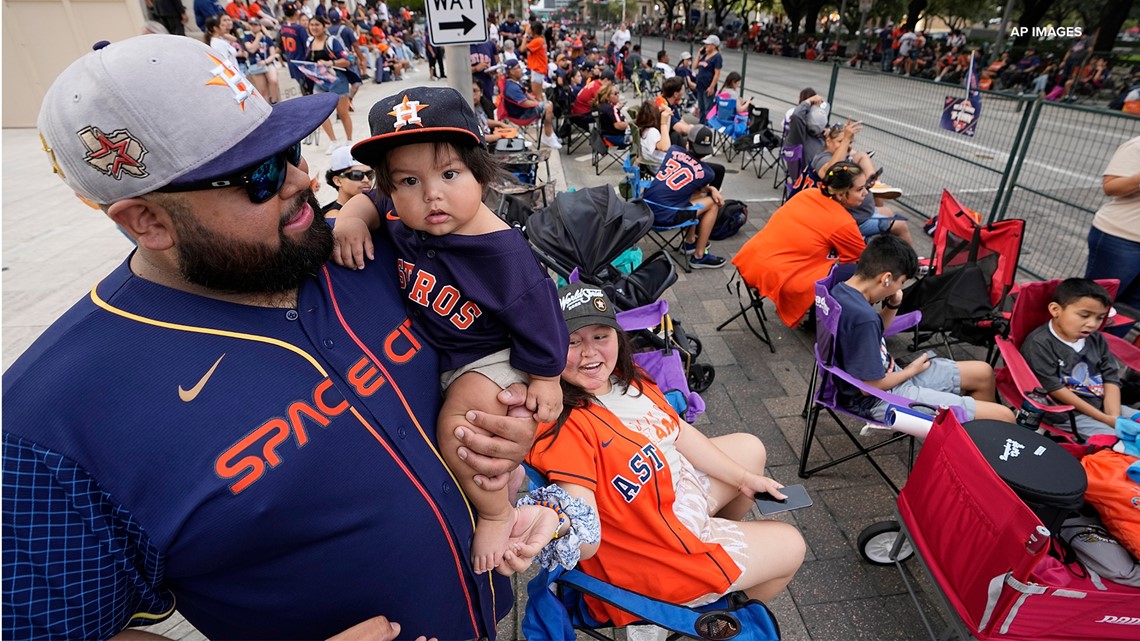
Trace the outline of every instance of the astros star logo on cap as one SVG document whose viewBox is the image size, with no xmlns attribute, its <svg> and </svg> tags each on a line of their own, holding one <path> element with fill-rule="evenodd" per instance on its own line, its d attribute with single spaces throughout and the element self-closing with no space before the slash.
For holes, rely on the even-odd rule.
<svg viewBox="0 0 1140 641">
<path fill-rule="evenodd" d="M 211 54 L 207 54 L 217 65 L 212 71 L 213 76 L 205 85 L 227 86 L 233 91 L 235 100 L 239 105 L 242 111 L 245 111 L 245 101 L 257 93 L 253 86 L 239 70 L 233 67 L 232 63 L 219 59 Z"/>
<path fill-rule="evenodd" d="M 393 110 L 387 114 L 395 117 L 395 123 L 394 130 L 399 131 L 403 126 L 410 125 L 416 125 L 423 127 L 422 119 L 417 115 L 419 111 L 428 107 L 429 105 L 420 103 L 419 101 L 409 101 L 408 96 L 405 95 L 401 103 L 395 106 Z"/>
<path fill-rule="evenodd" d="M 77 133 L 88 151 L 84 158 L 87 163 L 99 171 L 119 181 L 124 173 L 137 178 L 144 178 L 149 175 L 142 161 L 148 151 L 144 145 L 126 129 L 119 129 L 107 134 L 96 127 L 87 127 Z"/>
</svg>

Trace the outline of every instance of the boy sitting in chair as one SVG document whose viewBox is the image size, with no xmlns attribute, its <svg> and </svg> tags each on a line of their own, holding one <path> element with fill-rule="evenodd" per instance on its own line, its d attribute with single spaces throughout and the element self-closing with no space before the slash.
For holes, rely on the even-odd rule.
<svg viewBox="0 0 1140 641">
<path fill-rule="evenodd" d="M 688 149 L 673 145 L 668 149 L 657 173 L 644 194 L 644 200 L 653 212 L 656 225 L 663 226 L 678 224 L 691 215 L 687 210 L 692 204 L 701 207 L 696 216 L 700 222 L 687 230 L 682 247 L 683 253 L 689 255 L 690 267 L 697 269 L 712 269 L 724 267 L 725 259 L 707 252 L 708 241 L 724 199 L 719 190 L 724 177 L 724 167 L 701 161 L 713 152 L 713 131 L 705 126 L 694 126 L 687 135 Z"/>
<path fill-rule="evenodd" d="M 836 332 L 836 360 L 840 368 L 872 387 L 934 407 L 957 406 L 964 409 L 968 419 L 991 419 L 1013 422 L 1015 417 L 1009 409 L 995 402 L 995 387 L 993 369 L 983 361 L 955 361 L 922 354 L 905 367 L 900 367 L 886 348 L 883 332 L 892 322 L 903 298 L 902 287 L 917 272 L 918 260 L 915 251 L 904 241 L 889 234 L 873 237 L 860 257 L 855 274 L 849 279 L 834 286 L 830 293 L 843 309 Z M 888 404 L 849 385 L 839 383 L 840 404 L 854 413 L 880 422 L 884 420 Z M 882 302 L 882 307 L 877 313 L 872 306 Z"/>
<path fill-rule="evenodd" d="M 1099 330 L 1109 312 L 1112 303 L 1108 292 L 1095 281 L 1079 278 L 1069 278 L 1058 284 L 1048 308 L 1052 319 L 1029 334 L 1022 345 L 1021 351 L 1040 384 L 1055 402 L 1075 407 L 1076 432 L 1083 437 L 1101 434 L 1115 435 L 1115 421 L 1121 414 L 1121 394 L 1117 363 Z"/>
</svg>

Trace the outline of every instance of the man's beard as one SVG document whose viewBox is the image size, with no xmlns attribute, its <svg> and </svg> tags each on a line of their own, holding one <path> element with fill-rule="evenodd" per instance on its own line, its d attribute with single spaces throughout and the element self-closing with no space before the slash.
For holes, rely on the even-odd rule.
<svg viewBox="0 0 1140 641">
<path fill-rule="evenodd" d="M 202 227 L 189 208 L 176 207 L 171 213 L 178 238 L 179 266 L 182 277 L 192 283 L 214 290 L 237 293 L 282 293 L 297 288 L 307 275 L 314 274 L 329 258 L 334 245 L 333 235 L 311 190 L 305 190 L 279 223 L 279 245 L 274 249 L 268 244 L 234 240 Z M 298 240 L 284 234 L 285 223 L 307 202 L 313 208 L 314 221 Z"/>
</svg>

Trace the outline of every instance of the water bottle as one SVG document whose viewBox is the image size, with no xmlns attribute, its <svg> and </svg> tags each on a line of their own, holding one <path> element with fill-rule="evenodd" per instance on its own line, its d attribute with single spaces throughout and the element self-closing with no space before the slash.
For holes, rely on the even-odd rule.
<svg viewBox="0 0 1140 641">
<path fill-rule="evenodd" d="M 1017 424 L 1026 428 L 1033 430 L 1038 430 L 1045 412 L 1037 408 L 1031 401 L 1044 405 L 1047 400 L 1047 395 L 1042 388 L 1037 388 L 1026 394 L 1021 408 L 1016 412 L 1015 419 Z"/>
</svg>

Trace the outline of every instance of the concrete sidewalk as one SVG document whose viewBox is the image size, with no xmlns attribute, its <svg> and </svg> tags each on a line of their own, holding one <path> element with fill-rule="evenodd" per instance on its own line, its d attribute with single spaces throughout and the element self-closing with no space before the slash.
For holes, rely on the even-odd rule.
<svg viewBox="0 0 1140 641">
<path fill-rule="evenodd" d="M 2 281 L 3 366 L 5 370 L 39 334 L 126 256 L 132 247 L 103 214 L 82 204 L 52 172 L 35 130 L 4 130 Z M 856 460 L 805 481 L 815 507 L 780 517 L 800 527 L 809 545 L 806 562 L 789 589 L 772 602 L 786 640 L 798 641 L 914 641 L 926 635 L 895 568 L 869 566 L 855 550 L 858 533 L 867 525 L 893 517 L 894 495 L 865 462 Z M 773 355 L 738 321 L 718 332 L 714 329 L 736 309 L 735 298 L 724 285 L 733 271 L 729 268 L 680 274 L 678 283 L 666 294 L 675 316 L 705 344 L 701 360 L 716 366 L 716 380 L 705 395 L 709 411 L 696 422 L 710 436 L 746 431 L 758 435 L 767 446 L 771 476 L 787 484 L 798 483 L 796 469 L 804 425 L 800 412 L 812 370 L 811 335 L 783 327 L 774 316 L 769 325 L 777 350 Z M 779 192 L 772 189 L 770 175 L 758 181 L 749 169 L 740 173 L 738 160 L 730 164 L 724 190 L 726 197 L 744 200 L 750 204 L 750 220 L 738 236 L 715 244 L 714 253 L 729 257 L 760 228 L 779 204 Z M 616 183 L 622 179 L 619 167 L 595 177 L 584 148 L 573 159 L 554 154 L 550 167 L 559 189 Z M 409 85 L 429 83 L 423 64 L 406 82 L 365 85 L 356 97 L 353 120 L 358 141 L 367 135 L 367 109 L 378 99 Z M 812 461 L 849 451 L 851 445 L 824 417 Z M 148 630 L 189 641 L 203 637 L 178 616 Z M 905 447 L 891 446 L 878 457 L 899 483 L 905 481 Z M 311 174 L 322 181 L 329 161 L 323 145 L 304 148 Z M 521 608 L 516 608 L 500 625 L 500 639 L 518 639 Z M 323 203 L 334 197 L 327 185 L 317 195 Z M 526 597 L 521 579 L 516 590 L 520 606 Z M 935 613 L 929 599 L 924 599 L 926 612 Z M 897 356 L 905 352 L 899 344 L 891 345 Z M 653 247 L 642 241 L 647 256 Z"/>
</svg>

